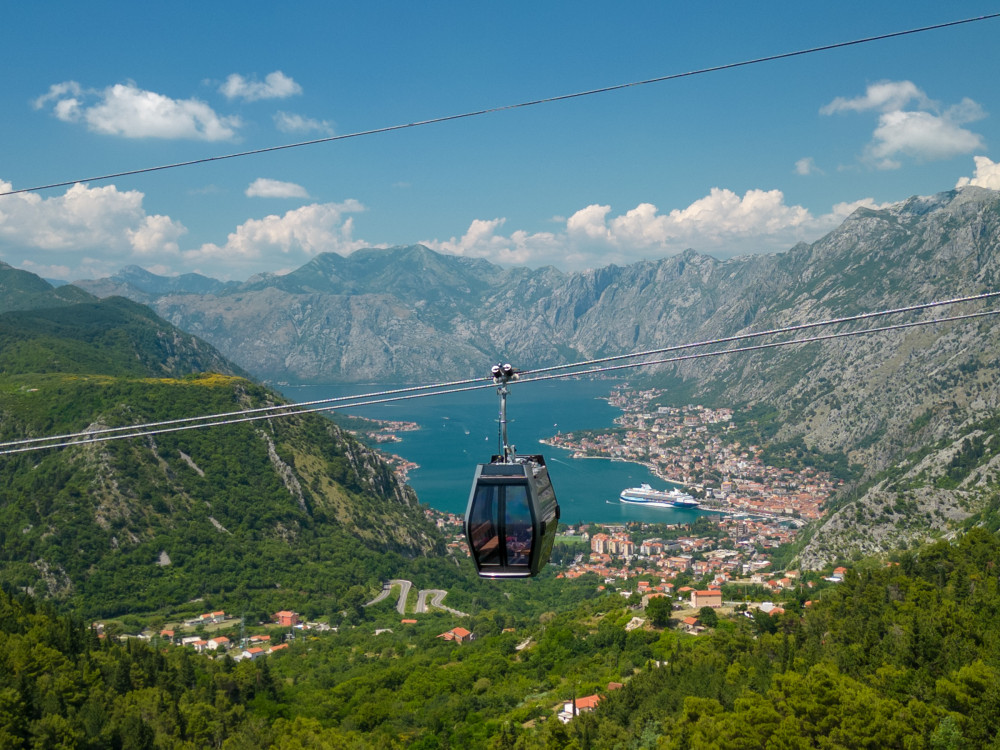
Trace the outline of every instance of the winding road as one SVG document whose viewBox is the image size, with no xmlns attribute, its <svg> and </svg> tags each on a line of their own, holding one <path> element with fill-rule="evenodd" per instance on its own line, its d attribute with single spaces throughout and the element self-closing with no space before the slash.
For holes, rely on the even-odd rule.
<svg viewBox="0 0 1000 750">
<path fill-rule="evenodd" d="M 444 590 L 419 590 L 418 599 L 415 612 L 420 613 L 428 612 L 428 605 L 462 617 L 468 616 L 467 614 L 458 610 L 444 606 L 443 603 L 444 598 L 448 592 Z"/>
<path fill-rule="evenodd" d="M 372 600 L 364 605 L 366 608 L 382 601 L 389 596 L 393 587 L 399 584 L 400 588 L 400 592 L 397 603 L 396 608 L 400 614 L 404 614 L 409 592 L 412 586 L 411 581 L 400 579 L 392 579 L 388 583 L 384 584 L 381 592 Z"/>
<path fill-rule="evenodd" d="M 447 594 L 446 590 L 430 589 L 428 590 L 419 590 L 415 613 L 426 613 L 429 607 L 440 609 L 461 617 L 466 617 L 468 613 L 444 606 L 443 601 Z M 397 610 L 401 615 L 405 615 L 408 596 L 412 585 L 411 581 L 400 579 L 392 579 L 383 585 L 383 590 L 374 598 L 363 606 L 368 607 L 374 605 L 384 600 L 390 596 L 392 590 L 396 585 L 400 586 L 400 591 L 396 606 Z"/>
</svg>

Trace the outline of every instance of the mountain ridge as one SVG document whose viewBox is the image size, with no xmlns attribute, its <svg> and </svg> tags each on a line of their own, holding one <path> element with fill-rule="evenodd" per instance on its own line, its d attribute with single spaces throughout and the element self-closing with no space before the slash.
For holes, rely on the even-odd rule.
<svg viewBox="0 0 1000 750">
<path fill-rule="evenodd" d="M 68 304 L 34 280 L 22 276 L 17 282 L 33 290 L 44 307 L 0 313 L 0 440 L 10 448 L 31 446 L 17 441 L 153 423 L 161 426 L 141 436 L 2 455 L 4 481 L 0 489 L 0 583 L 67 602 L 89 616 L 156 610 L 210 595 L 243 607 L 302 606 L 335 608 L 352 586 L 375 587 L 405 558 L 443 551 L 443 542 L 411 491 L 377 455 L 318 414 L 301 414 L 200 429 L 175 429 L 177 419 L 280 405 L 281 397 L 249 379 L 209 345 L 159 319 L 147 306 L 119 297 Z"/>
<path fill-rule="evenodd" d="M 1000 288 L 1000 193 L 974 186 L 906 200 L 883 209 L 859 208 L 838 227 L 815 243 L 800 243 L 786 252 L 719 260 L 690 250 L 672 257 L 569 274 L 552 269 L 505 269 L 412 248 L 360 251 L 358 258 L 318 258 L 343 275 L 378 266 L 371 278 L 352 281 L 359 293 L 323 294 L 303 286 L 306 270 L 296 277 L 297 287 L 280 288 L 275 278 L 254 289 L 238 288 L 221 295 L 167 295 L 149 303 L 166 319 L 250 360 L 258 377 L 324 383 L 342 378 L 412 382 L 415 361 L 424 380 L 480 375 L 485 364 L 502 359 L 527 369 L 754 332 L 960 296 Z M 948 532 L 955 523 L 980 511 L 991 482 L 985 475 L 976 494 L 935 484 L 974 425 L 1000 410 L 995 352 L 1000 348 L 1000 331 L 987 319 L 677 363 L 647 377 L 669 386 L 676 400 L 744 408 L 763 407 L 772 412 L 758 439 L 792 456 L 806 449 L 843 457 L 862 468 L 852 491 L 863 495 L 837 511 L 845 534 L 830 525 L 811 537 L 803 554 L 816 565 L 853 547 L 868 552 Z M 901 471 L 908 455 L 935 445 L 934 470 L 926 472 L 930 513 L 924 529 L 895 527 L 892 515 L 876 509 L 899 503 L 871 486 L 883 472 Z M 849 512 L 870 519 L 886 519 L 860 533 L 861 521 L 844 521 Z M 422 287 L 433 291 L 435 302 L 413 297 Z M 919 314 L 925 321 L 941 313 L 929 311 Z M 956 311 L 983 309 L 968 303 Z"/>
</svg>

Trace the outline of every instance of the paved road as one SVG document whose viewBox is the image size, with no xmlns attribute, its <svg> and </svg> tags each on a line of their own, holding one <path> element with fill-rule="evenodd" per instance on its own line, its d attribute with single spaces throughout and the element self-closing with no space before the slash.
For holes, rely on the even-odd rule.
<svg viewBox="0 0 1000 750">
<path fill-rule="evenodd" d="M 389 596 L 393 587 L 399 584 L 400 588 L 400 592 L 396 607 L 397 611 L 401 614 L 405 614 L 405 610 L 409 592 L 412 586 L 411 581 L 400 579 L 394 579 L 383 585 L 382 591 L 372 600 L 364 605 L 366 607 L 379 603 Z"/>
<path fill-rule="evenodd" d="M 434 607 L 462 617 L 468 616 L 466 613 L 444 606 L 443 601 L 448 591 L 431 589 L 432 590 L 419 590 L 415 613 L 426 613 L 429 607 Z M 388 598 L 396 585 L 401 586 L 396 608 L 401 615 L 405 615 L 406 605 L 412 584 L 409 580 L 393 579 L 384 584 L 382 591 L 374 598 L 363 606 L 368 607 L 374 605 Z"/>
<path fill-rule="evenodd" d="M 421 590 L 418 595 L 418 600 L 416 610 L 417 613 L 423 613 L 428 611 L 428 604 L 433 607 L 449 612 L 457 616 L 468 616 L 467 614 L 458 610 L 444 606 L 443 601 L 448 592 L 444 590 Z"/>
</svg>

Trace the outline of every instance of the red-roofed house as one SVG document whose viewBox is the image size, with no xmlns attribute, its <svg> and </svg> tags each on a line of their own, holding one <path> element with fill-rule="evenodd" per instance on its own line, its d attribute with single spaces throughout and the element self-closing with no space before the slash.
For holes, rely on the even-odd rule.
<svg viewBox="0 0 1000 750">
<path fill-rule="evenodd" d="M 461 627 L 457 627 L 437 636 L 438 638 L 442 638 L 449 641 L 453 640 L 462 643 L 473 640 L 475 639 L 475 635 L 466 629 Z"/>
<path fill-rule="evenodd" d="M 716 608 L 722 606 L 722 594 L 720 590 L 714 589 L 708 590 L 696 590 L 691 592 L 691 606 L 697 608 L 705 606 Z"/>
<path fill-rule="evenodd" d="M 700 621 L 695 617 L 686 617 L 681 620 L 682 624 L 688 632 L 692 632 L 700 627 Z"/>
<path fill-rule="evenodd" d="M 557 715 L 562 723 L 567 723 L 575 716 L 581 713 L 591 711 L 594 709 L 601 699 L 600 695 L 595 694 L 590 696 L 579 698 L 574 701 L 566 702 L 563 710 Z"/>
<path fill-rule="evenodd" d="M 606 533 L 597 533 L 591 539 L 591 547 L 592 551 L 598 554 L 608 554 L 610 538 Z"/>
<path fill-rule="evenodd" d="M 299 616 L 297 613 L 289 611 L 279 611 L 274 616 L 276 622 L 280 625 L 286 627 L 294 626 L 299 623 Z"/>
</svg>

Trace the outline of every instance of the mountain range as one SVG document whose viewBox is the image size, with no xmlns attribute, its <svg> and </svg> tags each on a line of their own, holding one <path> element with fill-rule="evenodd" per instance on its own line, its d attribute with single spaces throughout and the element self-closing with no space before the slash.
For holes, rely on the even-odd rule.
<svg viewBox="0 0 1000 750">
<path fill-rule="evenodd" d="M 237 364 L 264 380 L 298 382 L 384 381 L 411 382 L 415 371 L 428 381 L 481 374 L 489 364 L 502 359 L 524 368 L 560 364 L 997 290 L 1000 279 L 1000 193 L 974 186 L 926 197 L 916 197 L 880 210 L 860 208 L 828 236 L 781 253 L 718 260 L 691 250 L 669 258 L 575 273 L 500 267 L 483 260 L 441 255 L 421 246 L 361 250 L 345 258 L 328 252 L 284 276 L 262 275 L 241 283 L 220 283 L 196 276 L 169 280 L 133 268 L 104 280 L 75 282 L 97 296 L 120 295 L 145 303 L 177 327 L 207 340 Z M 778 451 L 839 456 L 858 469 L 850 498 L 811 538 L 802 559 L 815 565 L 852 549 L 870 552 L 943 532 L 980 511 L 991 496 L 989 459 L 955 483 L 941 482 L 965 441 L 982 438 L 982 428 L 999 408 L 996 355 L 1000 340 L 992 318 L 687 362 L 653 373 L 651 380 L 670 385 L 675 399 L 734 406 L 757 416 L 761 439 Z M 905 493 L 887 486 L 881 476 L 912 471 L 923 478 L 907 478 Z M 982 308 L 968 303 L 950 313 Z M 923 450 L 917 471 L 914 456 Z"/>
<path fill-rule="evenodd" d="M 824 239 L 779 255 L 720 261 L 690 252 L 673 259 L 572 275 L 504 269 L 415 247 L 320 258 L 292 275 L 232 284 L 196 277 L 165 279 L 131 268 L 114 287 L 145 299 L 99 298 L 0 264 L 0 638 L 4 645 L 0 745 L 51 747 L 372 747 L 759 746 L 986 747 L 998 733 L 997 532 L 1000 527 L 1000 430 L 994 317 L 686 362 L 642 376 L 667 387 L 669 400 L 736 406 L 739 438 L 761 443 L 772 460 L 841 460 L 853 468 L 850 487 L 820 524 L 807 528 L 799 559 L 804 566 L 912 545 L 886 560 L 864 560 L 833 583 L 811 572 L 780 608 L 733 613 L 697 636 L 638 621 L 632 600 L 588 577 L 511 583 L 473 581 L 463 593 L 475 609 L 465 621 L 476 640 L 459 646 L 438 634 L 455 623 L 443 611 L 400 622 L 395 608 L 363 609 L 364 596 L 403 569 L 441 585 L 470 582 L 469 565 L 444 555 L 444 541 L 412 494 L 373 453 L 317 414 L 6 455 L 13 441 L 280 404 L 282 400 L 205 341 L 165 321 L 148 307 L 175 296 L 217 301 L 236 320 L 247 301 L 341 296 L 345 318 L 326 321 L 348 342 L 362 331 L 418 324 L 431 333 L 448 320 L 476 321 L 476 300 L 527 300 L 508 320 L 534 325 L 538 338 L 519 337 L 526 366 L 672 340 L 682 342 L 995 289 L 1000 238 L 1000 195 L 967 189 L 856 214 Z M 298 639 L 261 661 L 200 657 L 162 641 L 99 639 L 89 619 L 114 617 L 107 634 L 224 609 L 251 623 L 282 607 L 340 622 L 338 632 Z M 564 724 L 553 716 L 552 705 L 589 693 L 597 708 Z M 469 351 L 427 364 L 439 373 L 458 372 Z M 428 356 L 399 330 L 394 340 L 412 356 Z M 953 541 L 917 547 L 927 536 L 948 536 L 975 526 Z M 493 331 L 483 354 L 498 353 L 505 334 Z M 34 594 L 76 611 L 65 618 Z M 387 347 L 383 363 L 403 356 Z M 386 307 L 363 309 L 378 297 Z"/>
</svg>

